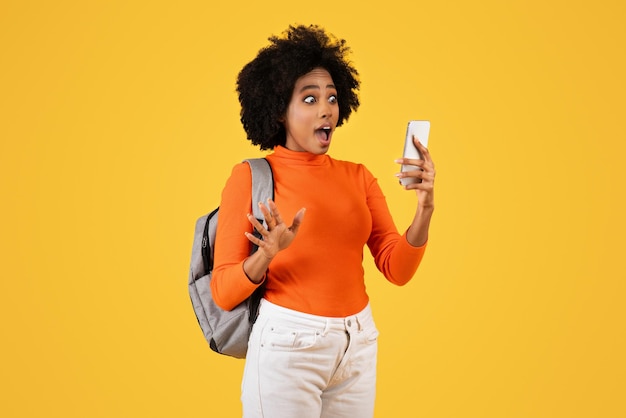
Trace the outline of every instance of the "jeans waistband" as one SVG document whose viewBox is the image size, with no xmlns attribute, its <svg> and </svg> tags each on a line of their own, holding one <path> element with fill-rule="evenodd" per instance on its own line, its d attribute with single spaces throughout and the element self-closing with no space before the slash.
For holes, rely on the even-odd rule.
<svg viewBox="0 0 626 418">
<path fill-rule="evenodd" d="M 364 309 L 358 313 L 345 317 L 329 317 L 321 316 L 305 313 L 287 308 L 271 303 L 265 299 L 261 299 L 259 310 L 259 315 L 279 318 L 283 320 L 292 321 L 299 324 L 322 331 L 325 333 L 331 330 L 354 331 L 360 331 L 373 322 L 372 314 L 369 302 Z"/>
</svg>

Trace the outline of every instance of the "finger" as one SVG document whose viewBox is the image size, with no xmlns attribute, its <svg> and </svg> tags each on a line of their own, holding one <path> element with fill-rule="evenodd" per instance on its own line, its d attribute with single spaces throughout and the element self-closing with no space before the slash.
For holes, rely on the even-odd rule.
<svg viewBox="0 0 626 418">
<path fill-rule="evenodd" d="M 395 159 L 395 163 L 402 165 L 409 166 L 416 166 L 421 168 L 425 165 L 425 161 L 420 159 L 411 159 L 402 157 L 404 158 Z"/>
<path fill-rule="evenodd" d="M 418 149 L 418 150 L 423 151 L 421 150 L 427 149 L 424 145 L 419 139 L 417 136 L 413 136 L 413 140 L 414 144 Z"/>
<path fill-rule="evenodd" d="M 254 235 L 246 231 L 244 234 L 251 243 L 259 247 L 260 248 L 264 248 L 266 245 L 265 241 L 264 241 L 260 239 Z"/>
<path fill-rule="evenodd" d="M 277 225 L 283 223 L 282 217 L 281 216 L 275 203 L 272 199 L 268 199 L 268 206 L 274 219 Z"/>
<path fill-rule="evenodd" d="M 427 147 L 422 144 L 417 138 L 418 137 L 414 137 L 414 142 L 423 159 L 427 162 L 432 162 L 432 157 L 431 159 L 430 153 Z"/>
<path fill-rule="evenodd" d="M 411 178 L 417 178 L 421 179 L 423 175 L 424 171 L 423 169 L 419 169 L 415 170 L 405 171 L 395 174 L 398 179 Z"/>
<path fill-rule="evenodd" d="M 262 202 L 258 202 L 258 205 L 265 218 L 271 218 L 271 212 L 267 205 Z"/>
<path fill-rule="evenodd" d="M 419 176 L 419 182 L 410 183 L 405 186 L 405 190 L 422 190 L 426 191 L 433 190 L 434 186 L 435 176 L 435 172 L 422 172 Z"/>
<path fill-rule="evenodd" d="M 261 211 L 265 220 L 265 222 L 269 229 L 273 228 L 276 224 L 276 222 L 273 217 L 270 209 L 263 202 L 259 202 L 258 204 Z"/>
<path fill-rule="evenodd" d="M 419 176 L 422 180 L 424 182 L 434 182 L 435 174 L 434 170 L 430 171 L 425 170 L 421 172 Z"/>
<path fill-rule="evenodd" d="M 263 226 L 253 215 L 249 214 L 247 214 L 248 221 L 249 221 L 256 231 L 258 231 L 261 235 L 265 237 L 265 236 L 269 235 L 269 233 L 267 229 L 263 227 Z"/>
<path fill-rule="evenodd" d="M 418 188 L 417 185 L 421 185 L 423 183 L 427 183 L 426 187 L 431 187 L 434 183 L 435 171 L 416 170 L 412 170 L 414 171 L 403 172 L 396 175 L 398 178 L 401 185 L 402 183 L 402 179 L 406 179 L 410 178 L 417 179 L 417 181 L 412 181 L 406 182 L 404 188 L 408 190 Z"/>
</svg>

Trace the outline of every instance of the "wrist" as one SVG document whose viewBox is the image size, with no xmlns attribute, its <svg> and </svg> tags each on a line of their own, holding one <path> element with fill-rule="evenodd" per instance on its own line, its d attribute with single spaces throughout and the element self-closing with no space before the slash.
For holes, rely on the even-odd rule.
<svg viewBox="0 0 626 418">
<path fill-rule="evenodd" d="M 431 202 L 427 203 L 418 202 L 416 213 L 417 214 L 431 215 L 434 211 L 434 203 Z"/>
<path fill-rule="evenodd" d="M 269 266 L 272 259 L 264 255 L 262 251 L 258 251 L 246 258 L 243 262 L 243 268 L 244 272 L 248 278 L 251 282 L 257 284 L 261 283 L 264 279 Z"/>
</svg>

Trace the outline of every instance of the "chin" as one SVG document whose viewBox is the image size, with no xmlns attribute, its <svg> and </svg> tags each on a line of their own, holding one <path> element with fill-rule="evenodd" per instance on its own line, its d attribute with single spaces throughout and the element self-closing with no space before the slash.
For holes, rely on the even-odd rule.
<svg viewBox="0 0 626 418">
<path fill-rule="evenodd" d="M 320 155 L 325 154 L 329 151 L 330 145 L 330 144 L 326 145 L 321 145 L 317 147 L 316 147 L 315 151 L 312 151 L 312 153 Z"/>
</svg>

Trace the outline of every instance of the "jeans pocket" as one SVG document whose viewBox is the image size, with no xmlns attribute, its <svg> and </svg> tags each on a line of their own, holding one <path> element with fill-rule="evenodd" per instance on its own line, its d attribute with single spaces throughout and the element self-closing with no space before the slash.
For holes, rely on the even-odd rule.
<svg viewBox="0 0 626 418">
<path fill-rule="evenodd" d="M 299 328 L 275 324 L 269 324 L 265 331 L 263 340 L 263 345 L 266 349 L 281 351 L 291 351 L 308 349 L 314 346 L 317 340 L 317 332 L 313 329 Z"/>
<path fill-rule="evenodd" d="M 370 330 L 367 331 L 369 332 L 364 333 L 362 341 L 366 344 L 371 344 L 376 343 L 379 335 L 378 329 L 374 328 Z"/>
</svg>

